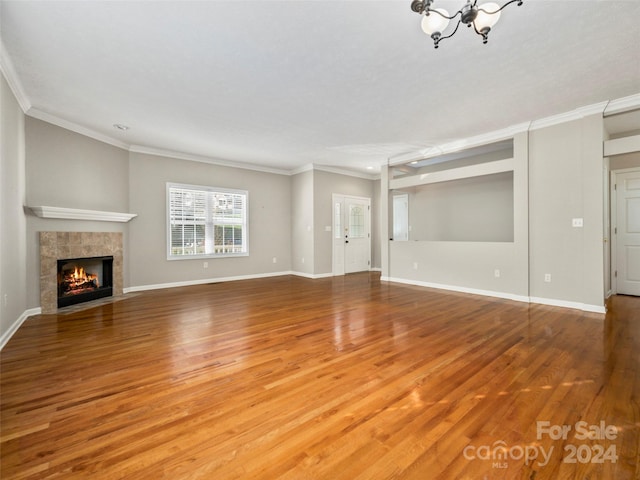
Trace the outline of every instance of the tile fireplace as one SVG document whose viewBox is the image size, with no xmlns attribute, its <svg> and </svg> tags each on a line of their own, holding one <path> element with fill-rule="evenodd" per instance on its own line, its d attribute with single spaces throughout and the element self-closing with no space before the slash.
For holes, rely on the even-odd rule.
<svg viewBox="0 0 640 480">
<path fill-rule="evenodd" d="M 43 314 L 55 313 L 58 308 L 111 295 L 123 295 L 123 236 L 121 232 L 39 232 L 40 250 L 40 301 Z"/>
</svg>

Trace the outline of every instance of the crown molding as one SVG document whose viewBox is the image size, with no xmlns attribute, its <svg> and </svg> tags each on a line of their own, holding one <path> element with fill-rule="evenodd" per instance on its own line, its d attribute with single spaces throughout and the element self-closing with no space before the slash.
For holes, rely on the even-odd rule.
<svg viewBox="0 0 640 480">
<path fill-rule="evenodd" d="M 31 104 L 24 90 L 10 58 L 1 39 L 0 40 L 0 68 L 10 88 L 23 112 L 26 113 L 31 108 Z"/>
<path fill-rule="evenodd" d="M 323 171 L 325 172 L 365 179 L 368 180 L 376 180 L 380 179 L 380 174 L 367 174 L 363 172 L 357 172 L 337 167 L 335 167 L 310 163 L 302 166 L 298 168 L 294 169 L 289 172 L 290 175 L 295 175 L 309 171 Z"/>
<path fill-rule="evenodd" d="M 314 170 L 323 171 L 328 173 L 332 173 L 342 175 L 365 179 L 368 180 L 375 180 L 380 178 L 380 176 L 375 174 L 369 174 L 362 172 L 358 172 L 331 166 L 321 165 L 312 164 Z"/>
<path fill-rule="evenodd" d="M 531 124 L 530 130 L 536 130 L 576 120 L 579 120 L 587 116 L 595 114 L 602 114 L 607 106 L 610 102 L 606 101 L 599 103 L 581 107 L 574 110 L 536 120 L 534 120 Z"/>
<path fill-rule="evenodd" d="M 640 109 L 640 93 L 617 99 L 610 101 L 604 111 L 604 117 L 616 114 L 622 113 L 633 110 Z"/>
<path fill-rule="evenodd" d="M 501 141 L 507 140 L 517 134 L 526 132 L 529 128 L 531 122 L 525 122 L 502 129 L 482 134 L 464 139 L 457 140 L 430 147 L 417 151 L 390 157 L 389 162 L 389 166 L 406 163 L 413 161 L 422 160 L 481 146 Z"/>
<path fill-rule="evenodd" d="M 40 110 L 35 108 L 31 108 L 25 113 L 29 116 L 80 134 L 125 150 L 129 150 L 129 145 L 126 143 L 78 124 L 61 118 L 57 116 Z"/>
<path fill-rule="evenodd" d="M 502 129 L 472 137 L 442 144 L 417 151 L 392 157 L 389 160 L 389 166 L 397 165 L 439 156 L 507 139 L 515 135 L 515 134 L 548 127 L 571 121 L 578 120 L 593 114 L 611 115 L 635 109 L 640 107 L 640 93 L 623 98 L 580 107 L 571 111 L 519 124 Z"/>
<path fill-rule="evenodd" d="M 313 171 L 314 169 L 314 164 L 310 163 L 297 168 L 290 171 L 289 173 L 291 176 L 303 173 L 309 171 Z"/>
<path fill-rule="evenodd" d="M 139 153 L 177 159 L 211 164 L 226 167 L 242 169 L 282 175 L 290 175 L 289 171 L 285 170 L 261 166 L 253 164 L 223 160 L 204 156 L 149 147 L 138 145 L 131 145 L 128 150 L 133 153 Z"/>
</svg>

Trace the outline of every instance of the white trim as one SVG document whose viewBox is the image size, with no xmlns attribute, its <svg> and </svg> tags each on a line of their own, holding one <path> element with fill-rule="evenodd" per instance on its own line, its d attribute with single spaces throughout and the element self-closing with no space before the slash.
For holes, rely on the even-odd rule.
<svg viewBox="0 0 640 480">
<path fill-rule="evenodd" d="M 617 294 L 617 276 L 613 273 L 617 271 L 617 219 L 617 190 L 616 186 L 617 182 L 616 170 L 611 170 L 610 173 L 609 184 L 610 202 L 609 209 L 610 207 L 609 217 L 610 227 L 609 237 L 610 241 L 609 246 L 611 255 L 610 264 L 610 280 L 611 290 L 613 294 Z"/>
<path fill-rule="evenodd" d="M 23 113 L 26 113 L 31 107 L 31 103 L 26 94 L 15 69 L 12 61 L 1 39 L 0 40 L 0 68 Z"/>
<path fill-rule="evenodd" d="M 309 171 L 313 171 L 315 166 L 311 163 L 309 163 L 297 168 L 290 171 L 288 175 L 295 175 Z"/>
<path fill-rule="evenodd" d="M 640 151 L 640 135 L 635 135 L 604 141 L 604 155 L 605 157 L 623 154 L 638 152 Z"/>
<path fill-rule="evenodd" d="M 41 218 L 80 220 L 117 222 L 126 223 L 138 215 L 134 214 L 115 212 L 89 210 L 70 208 L 46 206 L 29 206 L 28 208 L 36 215 Z"/>
<path fill-rule="evenodd" d="M 499 298 L 522 302 L 529 303 L 529 297 L 505 292 L 492 291 L 465 287 L 413 280 L 404 279 L 395 277 L 381 277 L 381 281 L 386 281 L 424 287 L 458 292 L 463 293 Z"/>
<path fill-rule="evenodd" d="M 171 261 L 178 260 L 217 258 L 223 258 L 249 256 L 249 244 L 250 232 L 249 227 L 250 223 L 249 216 L 249 192 L 245 190 L 206 186 L 166 182 L 166 230 L 167 260 Z M 210 199 L 210 194 L 229 194 L 244 197 L 244 215 L 242 219 L 243 248 L 241 252 L 225 253 L 206 253 L 194 255 L 175 255 L 171 253 L 172 249 L 171 218 L 171 189 L 190 190 L 203 193 Z M 211 217 L 212 213 L 209 209 L 205 211 L 207 225 L 217 225 Z"/>
<path fill-rule="evenodd" d="M 32 107 L 24 113 L 29 116 L 80 134 L 93 139 L 125 150 L 129 150 L 129 145 L 126 143 L 109 136 L 68 120 L 66 120 L 57 116 Z"/>
<path fill-rule="evenodd" d="M 25 310 L 20 316 L 8 329 L 0 338 L 0 350 L 2 350 L 9 340 L 13 336 L 28 317 L 41 314 L 41 307 Z"/>
<path fill-rule="evenodd" d="M 502 129 L 467 138 L 444 143 L 440 145 L 428 147 L 416 152 L 412 152 L 395 156 L 389 158 L 389 166 L 406 163 L 413 161 L 426 159 L 452 153 L 463 151 L 468 149 L 506 140 L 511 138 L 517 134 L 525 132 L 529 129 L 530 122 L 525 122 Z"/>
<path fill-rule="evenodd" d="M 290 171 L 252 164 L 212 158 L 210 157 L 156 148 L 137 145 L 132 145 L 127 149 L 133 153 L 138 153 L 164 157 L 168 158 L 184 160 L 210 164 L 232 168 L 243 169 L 281 175 L 290 175 Z"/>
<path fill-rule="evenodd" d="M 295 175 L 309 171 L 321 171 L 338 174 L 340 175 L 351 176 L 368 180 L 376 180 L 380 179 L 380 174 L 368 174 L 349 170 L 331 166 L 314 164 L 315 163 L 310 163 L 289 171 L 289 175 Z"/>
<path fill-rule="evenodd" d="M 530 130 L 535 130 L 552 126 L 576 120 L 579 120 L 587 116 L 604 112 L 609 102 L 605 101 L 599 103 L 581 107 L 571 111 L 535 120 L 531 124 Z"/>
<path fill-rule="evenodd" d="M 600 313 L 605 314 L 606 310 L 604 306 L 600 306 L 560 300 L 542 298 L 538 297 L 531 297 L 503 292 L 491 291 L 465 287 L 448 285 L 391 277 L 381 277 L 381 281 L 385 281 L 424 287 L 458 292 L 505 299 L 527 303 L 532 303 L 575 309 L 588 312 Z"/>
<path fill-rule="evenodd" d="M 365 179 L 368 180 L 375 180 L 381 177 L 378 175 L 362 173 L 330 166 L 321 165 L 317 165 L 313 164 L 313 169 L 315 170 L 342 175 Z"/>
<path fill-rule="evenodd" d="M 417 151 L 395 156 L 389 158 L 389 166 L 422 160 L 464 150 L 475 147 L 492 143 L 510 138 L 519 133 L 530 131 L 584 118 L 589 115 L 600 113 L 607 115 L 619 113 L 640 107 L 640 93 L 620 99 L 602 102 L 577 108 L 571 111 L 514 125 L 503 129 L 485 133 L 476 136 L 436 145 Z"/>
<path fill-rule="evenodd" d="M 640 108 L 640 92 L 629 96 L 613 100 L 611 100 L 607 106 L 604 111 L 604 117 L 633 110 Z"/>
<path fill-rule="evenodd" d="M 462 167 L 411 176 L 390 180 L 389 185 L 389 189 L 398 189 L 462 179 L 500 173 L 514 170 L 514 159 L 505 159 L 496 161 L 483 163 Z"/>
<path fill-rule="evenodd" d="M 124 294 L 152 290 L 190 286 L 200 285 L 213 283 L 217 283 L 265 278 L 290 275 L 295 273 L 288 271 L 277 272 L 258 274 L 213 278 L 166 283 L 160 284 L 154 284 L 135 286 L 122 289 Z"/>
<path fill-rule="evenodd" d="M 317 279 L 333 277 L 333 273 L 316 274 L 312 274 L 292 271 L 288 273 L 295 276 L 298 276 L 310 279 Z"/>
<path fill-rule="evenodd" d="M 557 307 L 561 307 L 581 310 L 587 312 L 599 313 L 606 314 L 606 307 L 602 306 L 586 304 L 578 302 L 574 302 L 561 300 L 544 298 L 538 297 L 530 297 L 530 302 L 533 303 L 540 304 Z"/>
</svg>

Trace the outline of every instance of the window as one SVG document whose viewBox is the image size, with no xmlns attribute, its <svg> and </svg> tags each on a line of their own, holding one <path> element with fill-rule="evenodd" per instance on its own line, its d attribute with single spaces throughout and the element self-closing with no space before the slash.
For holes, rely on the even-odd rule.
<svg viewBox="0 0 640 480">
<path fill-rule="evenodd" d="M 362 205 L 349 204 L 349 236 L 352 238 L 365 238 L 365 232 L 364 211 Z"/>
<path fill-rule="evenodd" d="M 233 256 L 248 255 L 248 225 L 247 216 L 248 192 L 245 191 L 167 183 L 168 235 L 168 259 L 177 259 L 214 256 Z"/>
</svg>

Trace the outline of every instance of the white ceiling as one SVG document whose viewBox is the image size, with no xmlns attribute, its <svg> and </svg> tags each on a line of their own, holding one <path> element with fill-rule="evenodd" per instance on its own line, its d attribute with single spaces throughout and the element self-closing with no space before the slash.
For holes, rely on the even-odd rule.
<svg viewBox="0 0 640 480">
<path fill-rule="evenodd" d="M 435 50 L 430 39 L 420 31 L 420 17 L 410 10 L 410 0 L 170 1 L 1 1 L 2 43 L 34 116 L 51 116 L 124 143 L 288 171 L 311 163 L 364 171 L 368 165 L 377 167 L 389 158 L 640 92 L 640 0 L 525 0 L 523 6 L 508 5 L 486 44 L 466 26 Z M 453 11 L 464 1 L 436 0 L 435 4 Z M 131 126 L 125 133 L 112 128 L 115 122 Z"/>
</svg>

